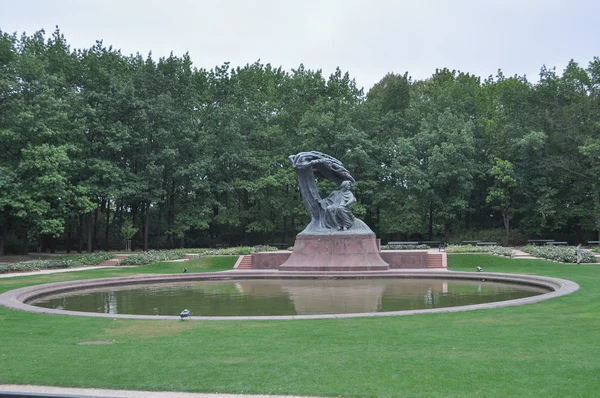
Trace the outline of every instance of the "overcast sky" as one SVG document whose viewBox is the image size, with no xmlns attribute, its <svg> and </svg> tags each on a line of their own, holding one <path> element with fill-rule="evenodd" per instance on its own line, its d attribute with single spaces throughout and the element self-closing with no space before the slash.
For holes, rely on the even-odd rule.
<svg viewBox="0 0 600 398">
<path fill-rule="evenodd" d="M 31 33 L 44 28 L 49 35 L 57 24 L 72 48 L 89 48 L 99 39 L 128 55 L 138 52 L 146 56 L 151 50 L 155 59 L 173 53 L 179 57 L 187 51 L 196 67 L 209 69 L 228 61 L 235 67 L 259 61 L 290 70 L 302 63 L 309 69 L 322 69 L 327 76 L 338 66 L 355 78 L 357 85 L 367 90 L 388 72 L 407 73 L 415 79 L 428 78 L 439 68 L 447 67 L 486 77 L 501 69 L 505 75 L 526 75 L 530 81 L 537 81 L 541 66 L 556 67 L 560 73 L 571 58 L 586 67 L 594 56 L 600 56 L 600 0 L 301 0 L 63 0 L 0 0 L 0 29 L 5 32 Z"/>
</svg>

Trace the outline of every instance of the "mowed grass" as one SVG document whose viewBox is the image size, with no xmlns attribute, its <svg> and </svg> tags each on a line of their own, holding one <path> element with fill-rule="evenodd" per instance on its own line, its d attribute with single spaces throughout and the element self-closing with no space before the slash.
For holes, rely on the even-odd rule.
<svg viewBox="0 0 600 398">
<path fill-rule="evenodd" d="M 0 383 L 7 383 L 124 389 L 359 397 L 491 397 L 598 397 L 600 365 L 600 264 L 572 265 L 536 260 L 516 260 L 484 255 L 449 255 L 449 267 L 454 270 L 474 271 L 479 264 L 485 271 L 547 275 L 576 281 L 582 288 L 573 294 L 531 305 L 455 313 L 396 317 L 283 321 L 228 321 L 220 322 L 115 320 L 35 314 L 0 308 Z M 191 273 L 232 268 L 235 258 L 212 257 L 184 263 L 166 263 L 141 267 L 0 279 L 0 291 L 37 283 L 148 273 L 180 273 L 185 265 Z M 88 341 L 111 341 L 111 345 L 77 345 Z"/>
</svg>

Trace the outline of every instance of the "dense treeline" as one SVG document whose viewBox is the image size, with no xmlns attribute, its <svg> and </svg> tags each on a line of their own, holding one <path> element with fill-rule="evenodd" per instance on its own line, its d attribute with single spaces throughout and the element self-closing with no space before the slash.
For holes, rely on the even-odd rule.
<svg viewBox="0 0 600 398">
<path fill-rule="evenodd" d="M 143 249 L 211 245 L 217 243 L 242 244 L 289 242 L 309 222 L 287 156 L 304 150 L 319 150 L 340 159 L 356 178 L 354 213 L 365 220 L 383 240 L 447 237 L 469 230 L 500 228 L 513 237 L 516 228 L 522 236 L 565 236 L 571 241 L 595 238 L 600 228 L 600 58 L 594 58 L 586 69 L 572 61 L 560 76 L 553 69 L 541 68 L 539 83 L 532 84 L 523 77 L 498 75 L 484 80 L 470 74 L 442 69 L 426 80 L 413 80 L 406 75 L 388 74 L 365 95 L 350 76 L 338 70 L 328 77 L 302 66 L 290 72 L 259 63 L 233 68 L 226 64 L 207 70 L 194 68 L 188 56 L 161 58 L 126 56 L 100 42 L 88 49 L 72 50 L 58 30 L 48 39 L 43 32 L 19 37 L 0 31 L 0 251 L 20 252 L 41 240 L 45 248 L 86 251 L 123 248 L 122 227 L 130 223 L 138 229 L 133 245 Z M 325 195 L 333 187 L 321 182 Z"/>
</svg>

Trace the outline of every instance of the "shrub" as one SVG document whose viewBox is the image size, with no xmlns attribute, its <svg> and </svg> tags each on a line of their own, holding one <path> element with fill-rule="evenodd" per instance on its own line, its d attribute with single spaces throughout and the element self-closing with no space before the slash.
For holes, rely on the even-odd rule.
<svg viewBox="0 0 600 398">
<path fill-rule="evenodd" d="M 93 253 L 69 254 L 57 256 L 53 261 L 68 261 L 72 266 L 97 265 L 105 261 L 113 258 L 115 254 L 108 252 L 97 252 Z"/>
<path fill-rule="evenodd" d="M 243 247 L 238 247 L 214 249 L 185 249 L 163 250 L 164 251 L 155 250 L 139 253 L 131 254 L 120 261 L 120 265 L 145 265 L 165 261 L 177 260 L 182 258 L 187 254 L 197 254 L 203 256 L 236 255 L 249 255 L 256 251 L 254 248 L 242 246 Z"/>
<path fill-rule="evenodd" d="M 175 249 L 177 250 L 159 251 L 155 250 L 151 250 L 146 252 L 138 253 L 129 255 L 121 260 L 119 264 L 122 265 L 145 265 L 159 262 L 166 261 L 174 260 L 183 258 L 189 251 L 182 249 Z"/>
<path fill-rule="evenodd" d="M 258 245 L 252 247 L 252 251 L 253 253 L 262 252 L 274 251 L 278 251 L 279 249 L 276 247 L 265 245 Z"/>
<path fill-rule="evenodd" d="M 430 247 L 424 244 L 420 244 L 420 245 L 391 245 L 383 245 L 381 246 L 381 250 L 425 250 L 430 248 Z"/>
<path fill-rule="evenodd" d="M 15 272 L 34 271 L 46 269 L 54 269 L 78 267 L 88 265 L 96 265 L 109 259 L 113 258 L 113 254 L 108 252 L 96 252 L 98 253 L 93 253 L 60 255 L 50 260 L 34 260 L 2 265 L 0 268 L 0 273 Z"/>
<path fill-rule="evenodd" d="M 484 246 L 462 245 L 449 245 L 446 249 L 446 253 L 489 253 L 508 257 L 512 257 L 512 249 L 499 246 Z"/>
<path fill-rule="evenodd" d="M 568 263 L 576 263 L 576 250 L 575 246 L 566 246 L 548 245 L 544 246 L 526 245 L 522 250 L 536 257 L 549 259 L 553 261 Z M 596 263 L 596 259 L 592 252 L 582 251 L 582 263 Z"/>
<path fill-rule="evenodd" d="M 506 237 L 504 229 L 487 229 L 485 230 L 468 230 L 457 233 L 448 238 L 448 243 L 455 245 L 459 245 L 464 241 L 471 241 L 476 240 L 490 242 L 497 242 L 502 246 L 518 246 L 526 243 L 528 238 L 516 229 L 511 230 L 508 238 Z"/>
</svg>

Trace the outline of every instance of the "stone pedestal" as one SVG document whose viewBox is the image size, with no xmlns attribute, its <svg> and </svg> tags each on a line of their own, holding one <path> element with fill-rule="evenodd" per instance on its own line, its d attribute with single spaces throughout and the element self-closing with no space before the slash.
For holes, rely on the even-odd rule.
<svg viewBox="0 0 600 398">
<path fill-rule="evenodd" d="M 355 271 L 388 270 L 389 266 L 380 256 L 375 236 L 371 233 L 362 234 L 352 233 L 345 234 L 339 232 L 334 234 L 312 235 L 297 235 L 292 254 L 286 262 L 279 266 L 279 271 Z"/>
</svg>

